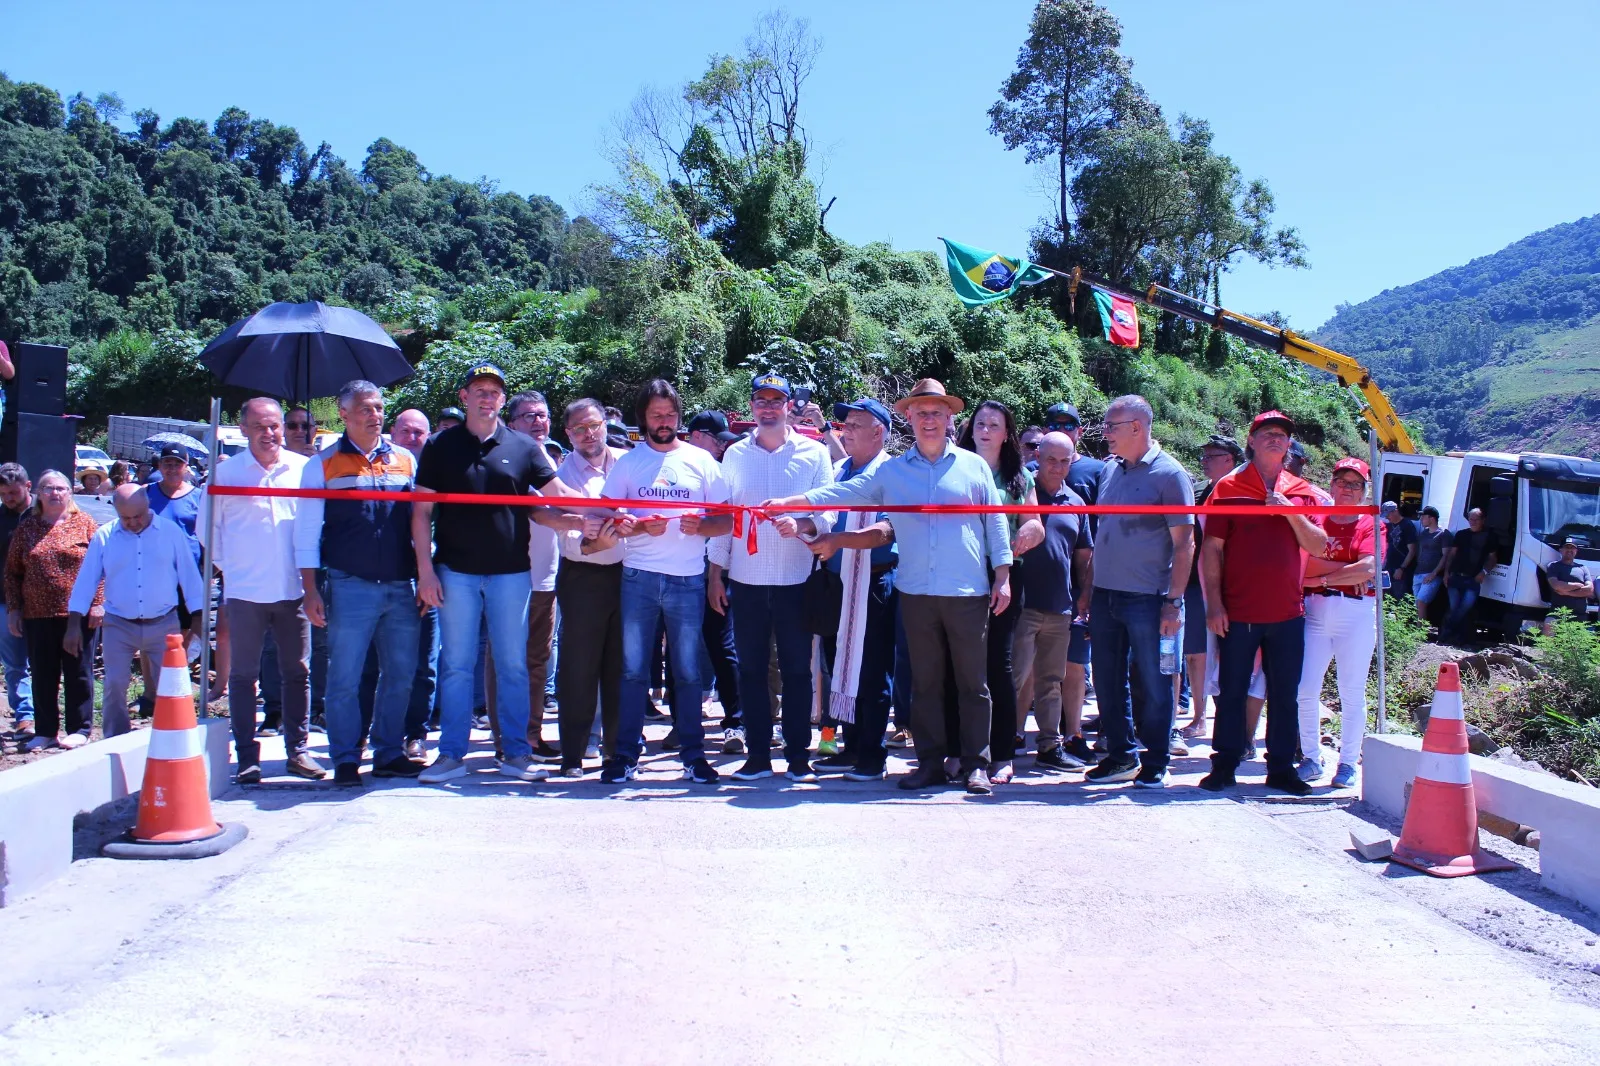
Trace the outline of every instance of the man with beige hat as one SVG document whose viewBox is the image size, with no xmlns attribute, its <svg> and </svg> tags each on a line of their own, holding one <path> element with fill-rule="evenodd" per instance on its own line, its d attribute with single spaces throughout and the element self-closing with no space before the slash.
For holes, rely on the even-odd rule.
<svg viewBox="0 0 1600 1066">
<path fill-rule="evenodd" d="M 987 795 L 992 791 L 987 771 L 992 710 L 987 683 L 986 639 L 989 616 L 1003 612 L 1011 600 L 1009 574 L 1013 556 L 1003 514 L 923 514 L 889 513 L 899 551 L 896 585 L 901 597 L 901 614 L 913 663 L 912 729 L 920 768 L 898 782 L 901 789 L 922 789 L 946 783 L 945 755 L 958 754 L 968 792 Z M 894 408 L 912 424 L 916 446 L 880 465 L 871 475 L 762 505 L 829 508 L 839 505 L 999 505 L 1001 501 L 988 465 L 977 453 L 959 449 L 945 435 L 950 418 L 964 409 L 964 402 L 933 379 L 923 379 Z M 945 658 L 953 664 L 959 709 L 959 738 L 948 738 L 943 717 Z"/>
</svg>

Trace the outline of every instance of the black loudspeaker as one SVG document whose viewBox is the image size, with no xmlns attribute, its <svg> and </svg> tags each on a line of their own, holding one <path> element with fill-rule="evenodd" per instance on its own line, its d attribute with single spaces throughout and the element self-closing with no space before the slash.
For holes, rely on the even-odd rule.
<svg viewBox="0 0 1600 1066">
<path fill-rule="evenodd" d="M 35 483 L 43 470 L 54 469 L 64 472 L 70 480 L 74 477 L 77 419 L 7 410 L 0 434 L 0 458 L 21 463 Z"/>
<path fill-rule="evenodd" d="M 8 394 L 7 407 L 18 412 L 40 415 L 60 416 L 65 414 L 68 349 L 64 347 L 26 343 L 20 343 L 11 350 L 15 373 Z"/>
</svg>

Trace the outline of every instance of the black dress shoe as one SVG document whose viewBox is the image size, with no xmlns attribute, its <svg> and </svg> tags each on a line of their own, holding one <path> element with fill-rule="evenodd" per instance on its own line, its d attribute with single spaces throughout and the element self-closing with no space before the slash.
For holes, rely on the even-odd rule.
<svg viewBox="0 0 1600 1066">
<path fill-rule="evenodd" d="M 362 787 L 363 783 L 360 774 L 358 765 L 354 763 L 341 763 L 335 766 L 334 779 L 335 785 L 339 787 Z"/>
<path fill-rule="evenodd" d="M 1271 773 L 1266 776 L 1265 783 L 1268 788 L 1274 789 L 1298 796 L 1303 796 L 1313 792 L 1313 786 L 1299 777 L 1298 773 L 1293 770 Z"/>
<path fill-rule="evenodd" d="M 949 780 L 941 763 L 933 763 L 932 765 L 920 767 L 915 771 L 899 779 L 896 786 L 903 790 L 921 790 L 947 785 Z"/>
</svg>

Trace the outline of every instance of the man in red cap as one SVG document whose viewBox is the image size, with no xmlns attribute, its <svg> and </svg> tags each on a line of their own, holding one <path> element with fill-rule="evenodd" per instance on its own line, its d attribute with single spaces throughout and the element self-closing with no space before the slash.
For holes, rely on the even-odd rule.
<svg viewBox="0 0 1600 1066">
<path fill-rule="evenodd" d="M 1323 556 L 1328 536 L 1308 515 L 1252 516 L 1242 509 L 1240 516 L 1215 515 L 1206 523 L 1202 559 L 1206 587 L 1216 593 L 1207 601 L 1207 626 L 1219 639 L 1219 683 L 1211 773 L 1200 781 L 1201 788 L 1216 792 L 1235 784 L 1235 771 L 1246 749 L 1245 704 L 1258 650 L 1268 688 L 1267 786 L 1301 795 L 1312 787 L 1296 774 L 1298 687 L 1303 664 L 1305 623 L 1302 583 L 1306 555 Z M 1319 503 L 1309 484 L 1284 469 L 1296 424 L 1283 412 L 1272 409 L 1253 420 L 1249 437 L 1249 462 L 1218 480 L 1208 503 L 1223 506 L 1305 506 Z"/>
</svg>

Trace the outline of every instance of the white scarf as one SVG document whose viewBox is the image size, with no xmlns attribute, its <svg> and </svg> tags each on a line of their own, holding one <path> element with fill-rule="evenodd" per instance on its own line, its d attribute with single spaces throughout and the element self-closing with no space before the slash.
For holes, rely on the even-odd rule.
<svg viewBox="0 0 1600 1066">
<path fill-rule="evenodd" d="M 836 649 L 829 709 L 833 717 L 842 723 L 853 723 L 861 670 L 869 595 L 872 582 L 872 549 L 842 549 L 841 554 L 842 606 L 836 640 Z M 850 510 L 847 514 L 844 532 L 856 532 L 880 521 L 881 513 Z"/>
</svg>

